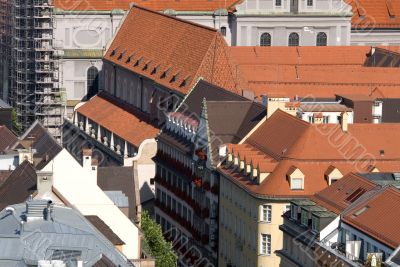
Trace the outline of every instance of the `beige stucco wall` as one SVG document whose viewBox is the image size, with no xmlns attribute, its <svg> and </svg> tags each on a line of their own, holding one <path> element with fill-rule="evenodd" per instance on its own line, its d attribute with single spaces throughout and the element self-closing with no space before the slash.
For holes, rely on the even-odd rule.
<svg viewBox="0 0 400 267">
<path fill-rule="evenodd" d="M 279 229 L 279 225 L 283 224 L 283 220 L 282 216 L 289 202 L 283 201 L 265 200 L 253 197 L 240 187 L 221 177 L 220 212 L 219 235 L 219 266 L 224 267 L 230 263 L 236 266 L 254 266 L 261 267 L 280 266 L 280 258 L 273 252 L 282 249 L 283 243 L 283 234 Z M 271 234 L 271 255 L 261 255 L 261 234 Z M 272 210 L 271 223 L 261 221 L 261 205 L 271 205 Z"/>
</svg>

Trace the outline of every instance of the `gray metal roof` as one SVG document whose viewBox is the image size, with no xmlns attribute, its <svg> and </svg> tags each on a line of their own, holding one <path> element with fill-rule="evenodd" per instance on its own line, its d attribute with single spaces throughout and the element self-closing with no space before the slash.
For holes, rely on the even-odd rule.
<svg viewBox="0 0 400 267">
<path fill-rule="evenodd" d="M 117 207 L 122 208 L 128 208 L 129 206 L 129 200 L 127 196 L 121 191 L 104 191 L 104 192 L 114 203 Z"/>
<path fill-rule="evenodd" d="M 122 254 L 114 247 L 112 243 L 108 240 L 76 210 L 62 206 L 53 206 L 52 219 L 46 220 L 41 218 L 30 221 L 26 219 L 26 205 L 24 203 L 10 206 L 14 212 L 4 210 L 0 212 L 0 266 L 18 266 L 37 265 L 39 260 L 73 260 L 79 257 L 84 262 L 84 266 L 92 266 L 98 262 L 103 256 L 107 258 L 117 266 L 132 266 Z"/>
</svg>

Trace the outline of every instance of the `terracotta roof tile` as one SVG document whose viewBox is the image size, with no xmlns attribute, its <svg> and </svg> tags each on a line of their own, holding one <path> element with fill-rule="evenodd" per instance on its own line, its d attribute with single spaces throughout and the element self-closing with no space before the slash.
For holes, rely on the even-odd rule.
<svg viewBox="0 0 400 267">
<path fill-rule="evenodd" d="M 362 65 L 367 58 L 367 54 L 371 51 L 371 46 L 342 46 L 298 47 L 278 47 L 274 46 L 268 47 L 233 46 L 229 48 L 235 61 L 240 65 Z"/>
<path fill-rule="evenodd" d="M 400 2 L 393 0 L 346 0 L 346 2 L 352 6 L 353 17 L 352 18 L 352 28 L 359 30 L 374 28 L 396 28 L 400 27 Z"/>
<path fill-rule="evenodd" d="M 131 109 L 131 110 L 126 107 L 122 107 L 119 103 L 115 102 L 109 95 L 104 92 L 102 92 L 77 109 L 78 113 L 86 117 L 122 138 L 137 147 L 146 139 L 155 137 L 159 130 L 158 128 L 146 121 L 145 116 L 138 111 Z"/>
<path fill-rule="evenodd" d="M 335 213 L 338 214 L 344 211 L 349 205 L 354 203 L 347 200 L 352 193 L 358 190 L 360 193 L 369 191 L 376 187 L 376 184 L 358 175 L 353 173 L 349 173 L 339 180 L 327 188 L 319 192 L 310 198 L 319 205 L 322 206 Z M 360 197 L 361 195 L 357 196 Z"/>
<path fill-rule="evenodd" d="M 234 76 L 234 71 L 225 39 L 214 29 L 210 28 L 162 14 L 135 5 L 131 9 L 105 55 L 104 59 L 131 71 L 144 76 L 165 87 L 185 94 L 197 81 L 200 76 L 205 80 L 229 90 L 235 91 L 239 84 L 239 79 Z M 149 67 L 145 68 L 145 62 L 151 62 Z M 180 74 L 174 77 L 176 73 Z"/>
<path fill-rule="evenodd" d="M 378 125 L 364 124 L 350 124 L 347 133 L 341 130 L 340 125 L 326 124 L 310 124 L 301 120 L 282 111 L 278 110 L 252 133 L 242 144 L 234 146 L 228 145 L 228 151 L 238 151 L 245 158 L 250 150 L 249 158 L 257 150 L 276 160 L 277 164 L 270 175 L 259 185 L 252 181 L 247 177 L 227 166 L 222 165 L 220 171 L 251 192 L 270 197 L 289 197 L 310 196 L 322 190 L 328 186 L 325 176 L 326 171 L 333 166 L 338 169 L 343 175 L 353 171 L 362 172 L 370 172 L 372 165 L 382 171 L 390 171 L 395 172 L 400 170 L 400 159 L 397 152 L 400 148 L 400 142 L 393 142 L 396 138 L 400 129 L 400 124 L 382 124 Z M 286 176 L 295 165 L 305 176 L 304 185 L 304 190 L 291 190 Z"/>
<path fill-rule="evenodd" d="M 95 0 L 55 0 L 55 7 L 65 10 L 94 10 L 109 11 L 115 9 L 120 9 L 125 10 L 129 9 L 129 4 L 133 2 L 141 6 L 158 11 L 165 11 L 171 9 L 177 11 L 214 11 L 218 9 L 222 9 L 233 10 L 235 4 L 241 1 L 235 0 L 215 0 L 211 1 L 207 0 L 182 0 L 178 1 L 174 0 L 141 0 L 137 1 L 127 0 L 101 0 L 103 1 Z"/>
<path fill-rule="evenodd" d="M 343 221 L 362 231 L 368 235 L 382 242 L 393 249 L 397 248 L 400 243 L 400 232 L 397 227 L 396 222 L 400 221 L 400 211 L 399 207 L 400 199 L 400 194 L 399 190 L 392 186 L 388 186 L 390 187 L 384 188 L 368 199 L 355 207 L 345 212 L 342 218 Z"/>
</svg>

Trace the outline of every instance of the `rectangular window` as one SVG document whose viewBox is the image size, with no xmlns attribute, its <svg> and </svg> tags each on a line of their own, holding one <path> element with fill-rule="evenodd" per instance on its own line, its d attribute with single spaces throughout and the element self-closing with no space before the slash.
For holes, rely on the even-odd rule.
<svg viewBox="0 0 400 267">
<path fill-rule="evenodd" d="M 308 215 L 307 211 L 303 210 L 301 212 L 301 224 L 305 226 L 308 226 Z"/>
<path fill-rule="evenodd" d="M 308 117 L 308 122 L 310 123 L 314 123 L 314 117 L 315 116 L 311 115 L 309 116 Z"/>
<path fill-rule="evenodd" d="M 301 178 L 292 178 L 291 181 L 291 189 L 294 190 L 302 190 L 303 188 L 303 179 Z"/>
<path fill-rule="evenodd" d="M 291 213 L 291 218 L 295 220 L 297 220 L 297 206 L 296 206 L 292 204 L 290 209 Z"/>
<path fill-rule="evenodd" d="M 280 0 L 275 0 L 275 6 L 281 6 L 282 5 L 282 1 Z"/>
<path fill-rule="evenodd" d="M 319 218 L 313 216 L 312 219 L 312 230 L 318 232 L 319 232 L 320 229 L 320 225 Z"/>
<path fill-rule="evenodd" d="M 260 253 L 263 255 L 271 255 L 271 235 L 267 234 L 261 234 L 261 249 Z"/>
<path fill-rule="evenodd" d="M 271 222 L 272 210 L 272 206 L 270 205 L 262 205 L 262 221 L 265 222 Z"/>
<path fill-rule="evenodd" d="M 329 116 L 323 116 L 323 123 L 329 123 Z"/>
<path fill-rule="evenodd" d="M 313 6 L 313 0 L 307 0 L 307 6 Z"/>
</svg>

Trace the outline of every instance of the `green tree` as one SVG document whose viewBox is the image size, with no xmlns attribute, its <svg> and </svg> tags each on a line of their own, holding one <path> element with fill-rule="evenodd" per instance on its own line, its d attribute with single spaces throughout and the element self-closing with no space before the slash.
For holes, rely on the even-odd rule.
<svg viewBox="0 0 400 267">
<path fill-rule="evenodd" d="M 142 213 L 141 220 L 141 227 L 143 231 L 147 245 L 150 250 L 151 254 L 155 257 L 156 261 L 156 267 L 173 267 L 177 266 L 177 257 L 173 250 L 171 243 L 166 241 L 163 236 L 161 228 L 149 215 L 146 211 Z"/>
<path fill-rule="evenodd" d="M 22 125 L 17 121 L 17 115 L 15 109 L 13 109 L 11 114 L 12 124 L 13 129 L 18 135 L 21 134 L 22 129 Z"/>
</svg>

